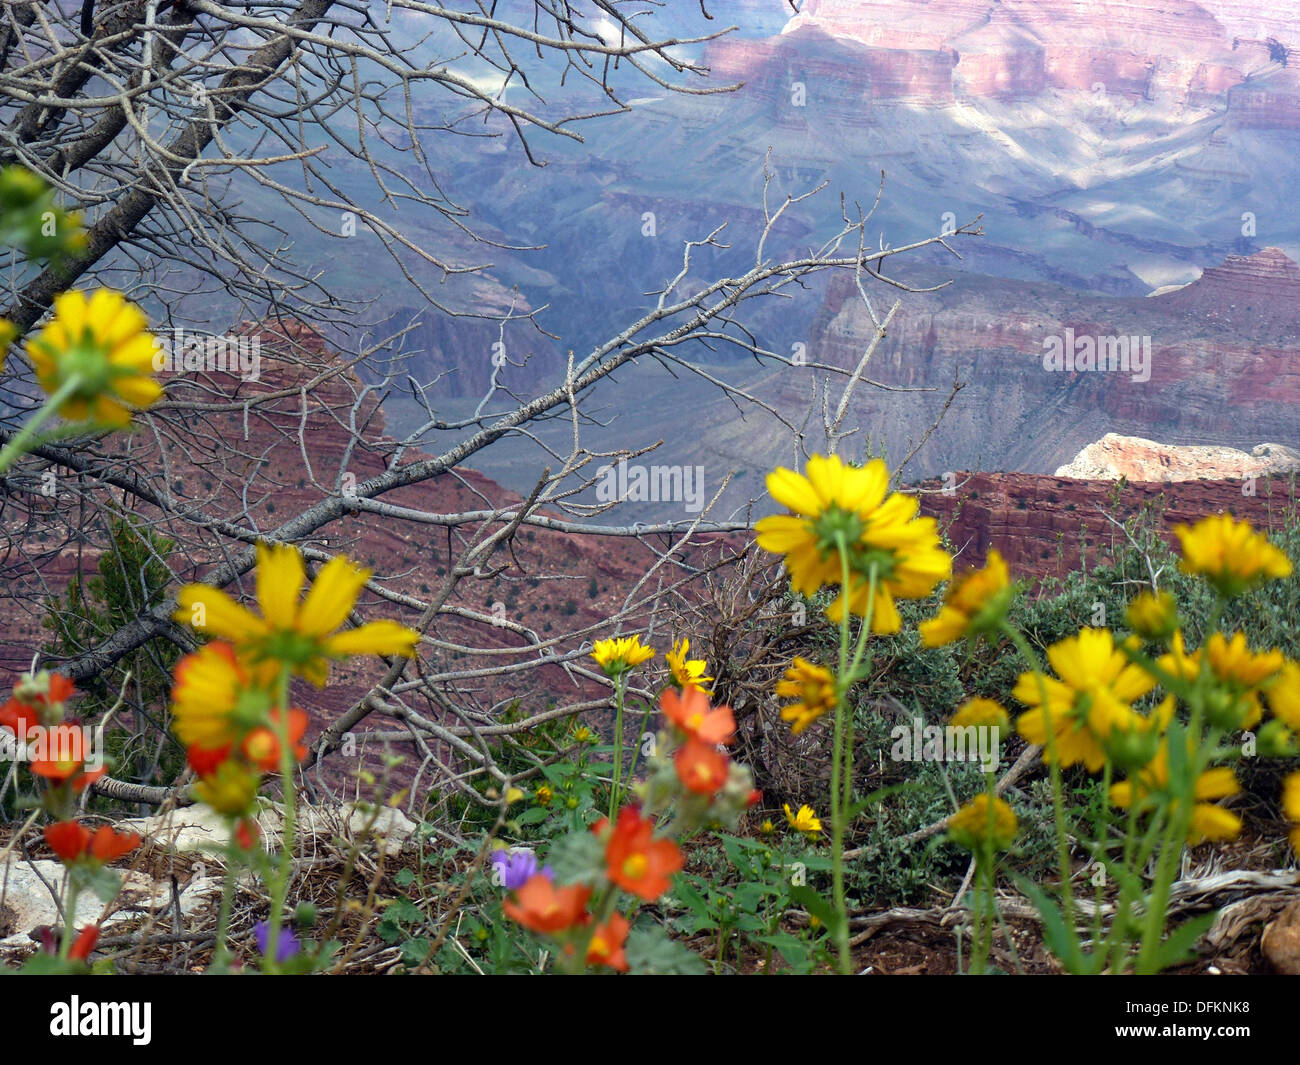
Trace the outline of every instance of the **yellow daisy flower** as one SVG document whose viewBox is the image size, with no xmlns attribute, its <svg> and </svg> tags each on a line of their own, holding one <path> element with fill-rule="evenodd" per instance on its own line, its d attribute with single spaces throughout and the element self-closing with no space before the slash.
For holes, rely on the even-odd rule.
<svg viewBox="0 0 1300 1065">
<path fill-rule="evenodd" d="M 1233 840 L 1241 832 L 1242 822 L 1237 815 L 1213 802 L 1239 793 L 1240 788 L 1232 768 L 1216 767 L 1203 772 L 1196 781 L 1192 814 L 1186 841 L 1191 845 L 1212 841 Z M 1143 769 L 1111 787 L 1110 802 L 1126 810 L 1134 800 L 1164 790 L 1169 784 L 1168 743 L 1167 737 L 1149 764 Z M 1172 713 L 1173 699 L 1164 701 L 1158 714 L 1167 722 Z M 1189 754 L 1194 745 L 1189 739 Z"/>
<path fill-rule="evenodd" d="M 1179 622 L 1176 600 L 1170 593 L 1143 591 L 1128 604 L 1127 621 L 1133 631 L 1144 638 L 1153 641 L 1164 640 L 1179 628 Z"/>
<path fill-rule="evenodd" d="M 1286 554 L 1270 542 L 1266 536 L 1255 531 L 1248 522 L 1238 521 L 1230 515 L 1214 515 L 1203 519 L 1191 527 L 1180 525 L 1173 530 L 1181 541 L 1183 556 L 1179 568 L 1185 573 L 1203 576 L 1224 596 L 1237 595 L 1268 579 L 1278 579 L 1290 576 L 1293 567 Z"/>
<path fill-rule="evenodd" d="M 1011 807 L 1001 798 L 990 799 L 988 793 L 979 793 L 950 817 L 948 823 L 949 834 L 953 841 L 969 850 L 977 850 L 984 841 L 990 839 L 997 850 L 1005 850 L 1011 846 L 1018 832 L 1018 821 Z"/>
<path fill-rule="evenodd" d="M 702 659 L 688 659 L 690 644 L 688 638 L 674 643 L 672 650 L 666 654 L 665 658 L 671 673 L 672 682 L 680 689 L 691 687 L 698 687 L 706 694 L 712 695 L 711 690 L 703 686 L 714 677 L 704 675 L 708 663 Z"/>
<path fill-rule="evenodd" d="M 1211 694 L 1209 712 L 1213 724 L 1231 730 L 1255 727 L 1263 717 L 1258 692 L 1279 676 L 1285 664 L 1285 657 L 1277 649 L 1256 653 L 1249 648 L 1243 633 L 1236 633 L 1229 639 L 1219 632 L 1210 635 L 1204 650 L 1210 671 L 1217 683 L 1217 690 Z M 1186 652 L 1182 632 L 1175 632 L 1169 650 L 1156 663 L 1171 675 L 1190 682 L 1199 675 L 1202 651 Z"/>
<path fill-rule="evenodd" d="M 922 643 L 925 647 L 937 647 L 952 643 L 964 637 L 977 635 L 996 627 L 1010 602 L 1012 591 L 1007 565 L 997 549 L 990 549 L 984 569 L 971 569 L 951 582 L 945 592 L 943 606 L 936 617 L 921 623 L 918 628 Z"/>
<path fill-rule="evenodd" d="M 777 696 L 784 699 L 791 698 L 798 701 L 781 709 L 781 719 L 792 723 L 791 732 L 797 734 L 826 713 L 834 710 L 837 703 L 835 677 L 830 671 L 797 655 L 781 680 L 777 682 L 775 689 Z"/>
<path fill-rule="evenodd" d="M 847 546 L 848 562 L 855 581 L 847 605 L 843 588 L 826 615 L 838 623 L 846 606 L 852 614 L 866 616 L 870 569 L 875 565 L 877 581 L 871 628 L 877 634 L 897 633 L 902 624 L 894 600 L 926 598 L 938 583 L 951 575 L 951 558 L 940 546 L 937 523 L 930 517 L 917 517 L 919 503 L 915 496 L 888 493 L 888 473 L 884 462 L 877 459 L 860 468 L 847 465 L 835 456 L 812 456 L 803 475 L 782 467 L 767 476 L 767 487 L 774 500 L 794 513 L 764 517 L 755 526 L 760 547 L 783 556 L 795 590 L 808 597 L 824 586 L 839 587 L 843 578 L 839 547 L 841 541 Z"/>
<path fill-rule="evenodd" d="M 810 805 L 805 804 L 800 807 L 797 813 L 793 812 L 788 803 L 783 806 L 785 816 L 790 826 L 798 831 L 807 835 L 816 835 L 822 833 L 822 824 Z"/>
<path fill-rule="evenodd" d="M 612 638 L 596 641 L 590 656 L 600 665 L 607 676 L 615 678 L 654 657 L 656 652 L 653 648 L 642 644 L 639 635 L 623 638 Z"/>
<path fill-rule="evenodd" d="M 162 393 L 162 388 L 153 377 L 155 345 L 145 314 L 112 289 L 98 289 L 89 297 L 82 291 L 68 291 L 54 298 L 54 316 L 28 345 L 28 353 L 40 385 L 47 394 L 61 397 L 57 413 L 71 422 L 91 421 L 107 427 L 123 427 L 131 421 L 132 410 L 150 407 Z"/>
<path fill-rule="evenodd" d="M 338 632 L 334 631 L 346 622 L 372 570 L 358 567 L 340 555 L 325 564 L 304 595 L 305 569 L 301 553 L 292 545 L 258 543 L 256 584 L 261 616 L 241 605 L 222 590 L 200 584 L 186 585 L 178 595 L 179 609 L 174 617 L 206 634 L 226 639 L 256 662 L 272 660 L 289 666 L 293 672 L 321 688 L 327 681 L 330 660 L 361 654 L 413 656 L 419 633 L 392 620 L 375 621 Z"/>
<path fill-rule="evenodd" d="M 1048 740 L 1049 727 L 1055 735 L 1056 754 L 1063 768 L 1082 761 L 1092 773 L 1098 771 L 1106 761 L 1105 741 L 1115 730 L 1128 731 L 1138 716 L 1130 704 L 1153 689 L 1155 681 L 1117 649 L 1109 629 L 1083 628 L 1078 635 L 1058 642 L 1047 649 L 1048 661 L 1060 679 L 1044 675 L 1041 686 L 1034 672 L 1021 673 L 1013 692 L 1016 699 L 1032 708 L 1017 719 L 1017 730 L 1028 742 L 1045 746 L 1044 757 L 1049 760 L 1052 756 Z M 1042 694 L 1044 688 L 1048 699 L 1044 706 Z"/>
</svg>

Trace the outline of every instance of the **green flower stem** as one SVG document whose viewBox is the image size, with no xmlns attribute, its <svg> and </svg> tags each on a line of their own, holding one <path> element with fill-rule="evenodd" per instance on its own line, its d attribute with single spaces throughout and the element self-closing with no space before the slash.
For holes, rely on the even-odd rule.
<svg viewBox="0 0 1300 1065">
<path fill-rule="evenodd" d="M 1011 641 L 1035 675 L 1040 694 L 1041 706 L 1044 718 L 1052 793 L 1055 831 L 1064 920 L 1071 939 L 1078 939 L 1074 923 L 1074 902 L 1072 884 L 1072 868 L 1066 827 L 1062 777 L 1056 747 L 1056 738 L 1044 675 L 1039 660 L 1020 631 L 1003 619 L 998 627 Z"/>
<path fill-rule="evenodd" d="M 65 961 L 69 958 L 72 945 L 76 935 L 76 918 L 79 887 L 76 881 L 76 873 L 72 868 L 68 868 L 65 873 L 64 932 L 60 946 L 59 957 Z"/>
<path fill-rule="evenodd" d="M 622 775 L 624 746 L 624 728 L 623 721 L 625 697 L 624 692 L 626 672 L 620 672 L 615 680 L 616 712 L 613 771 L 608 814 L 609 822 L 613 824 L 618 805 Z"/>
<path fill-rule="evenodd" d="M 235 841 L 235 823 L 231 821 L 231 835 L 225 850 L 226 866 L 218 919 L 217 935 L 213 958 L 213 968 L 223 972 L 229 960 L 228 934 L 233 903 L 237 858 L 240 853 Z"/>
<path fill-rule="evenodd" d="M 845 749 L 845 738 L 853 735 L 852 715 L 848 696 L 869 635 L 875 595 L 876 567 L 872 566 L 867 611 L 853 656 L 850 662 L 850 606 L 852 582 L 848 558 L 848 546 L 843 533 L 837 535 L 837 547 L 841 562 L 842 613 L 840 625 L 839 669 L 837 679 L 837 699 L 834 717 L 831 776 L 832 865 L 833 903 L 837 916 L 835 935 L 840 975 L 850 975 L 853 971 L 844 883 L 843 845 L 852 793 L 852 752 Z"/>
<path fill-rule="evenodd" d="M 57 414 L 61 406 L 76 393 L 82 383 L 78 377 L 72 376 L 61 385 L 44 403 L 18 432 L 0 451 L 0 475 L 6 473 L 10 467 L 28 448 L 36 442 L 37 434 L 44 424 Z"/>
<path fill-rule="evenodd" d="M 283 923 L 286 898 L 293 865 L 296 805 L 294 775 L 295 759 L 289 735 L 289 705 L 290 669 L 283 665 L 279 672 L 277 704 L 278 716 L 275 727 L 280 750 L 280 772 L 282 780 L 283 813 L 281 850 L 272 885 L 272 897 L 267 946 L 263 961 L 264 971 L 274 972 L 277 968 L 278 945 Z"/>
<path fill-rule="evenodd" d="M 627 779 L 630 782 L 635 774 L 641 752 L 641 746 L 640 737 L 644 736 L 650 715 L 653 710 L 653 706 L 648 703 L 641 720 L 641 725 L 637 733 L 638 741 L 633 749 L 633 758 L 628 773 Z"/>
</svg>

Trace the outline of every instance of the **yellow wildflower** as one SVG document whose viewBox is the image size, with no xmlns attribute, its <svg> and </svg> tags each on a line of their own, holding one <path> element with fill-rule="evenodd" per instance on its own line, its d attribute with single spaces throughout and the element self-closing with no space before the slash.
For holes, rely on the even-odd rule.
<svg viewBox="0 0 1300 1065">
<path fill-rule="evenodd" d="M 1146 639 L 1154 641 L 1167 639 L 1179 626 L 1176 599 L 1168 592 L 1143 591 L 1129 603 L 1127 611 L 1128 624 L 1134 632 Z"/>
<path fill-rule="evenodd" d="M 596 641 L 590 656 L 600 665 L 607 676 L 616 678 L 655 656 L 654 648 L 642 644 L 639 635 L 628 637 L 613 638 Z"/>
<path fill-rule="evenodd" d="M 1153 689 L 1155 681 L 1117 649 L 1109 629 L 1083 628 L 1078 634 L 1048 647 L 1047 658 L 1060 679 L 1045 675 L 1041 681 L 1033 671 L 1021 674 L 1012 694 L 1020 701 L 1033 708 L 1019 716 L 1016 728 L 1027 741 L 1045 746 L 1044 758 L 1050 761 L 1052 754 L 1048 739 L 1049 728 L 1055 736 L 1055 753 L 1063 767 L 1082 762 L 1094 773 L 1106 762 L 1104 742 L 1115 730 L 1129 730 L 1138 716 L 1130 704 Z M 1045 705 L 1042 696 L 1044 689 L 1048 698 Z"/>
<path fill-rule="evenodd" d="M 214 774 L 203 777 L 193 788 L 196 798 L 216 811 L 231 817 L 245 816 L 254 805 L 257 797 L 259 779 L 258 774 L 234 759 L 228 759 L 219 765 Z"/>
<path fill-rule="evenodd" d="M 790 826 L 798 831 L 807 835 L 816 835 L 822 833 L 822 824 L 810 805 L 805 804 L 800 807 L 796 814 L 788 803 L 783 806 L 786 819 Z"/>
<path fill-rule="evenodd" d="M 1005 612 L 1013 591 L 1006 563 L 997 549 L 990 549 L 985 568 L 969 570 L 951 582 L 945 592 L 943 606 L 937 616 L 920 624 L 918 628 L 922 643 L 926 647 L 942 646 L 967 636 L 974 636 L 995 628 Z"/>
<path fill-rule="evenodd" d="M 984 841 L 991 840 L 995 849 L 1004 850 L 1011 846 L 1018 832 L 1018 821 L 1011 807 L 1001 798 L 990 799 L 988 793 L 979 793 L 950 817 L 948 823 L 949 834 L 953 841 L 971 851 L 978 850 Z"/>
<path fill-rule="evenodd" d="M 713 680 L 713 676 L 706 676 L 707 662 L 702 659 L 688 659 L 690 644 L 688 638 L 674 643 L 672 650 L 667 653 L 665 657 L 670 670 L 672 683 L 681 690 L 690 687 L 698 687 L 707 694 L 713 693 L 703 686 Z"/>
<path fill-rule="evenodd" d="M 826 713 L 834 710 L 837 703 L 835 676 L 823 667 L 796 656 L 781 681 L 777 682 L 775 690 L 778 697 L 799 700 L 781 709 L 781 715 L 784 720 L 792 723 L 791 732 L 797 734 Z"/>
<path fill-rule="evenodd" d="M 1248 522 L 1235 520 L 1231 515 L 1217 515 L 1204 518 L 1193 526 L 1177 526 L 1174 530 L 1181 542 L 1183 553 L 1180 569 L 1185 573 L 1202 576 L 1224 596 L 1237 595 L 1268 579 L 1278 579 L 1290 576 L 1293 567 L 1286 554 L 1270 542 L 1266 536 L 1255 531 Z"/>
<path fill-rule="evenodd" d="M 1284 782 L 1282 806 L 1284 814 L 1295 826 L 1290 833 L 1290 842 L 1293 850 L 1300 854 L 1300 771 L 1290 773 Z"/>
<path fill-rule="evenodd" d="M 955 727 L 992 727 L 1004 731 L 1009 730 L 1010 720 L 1007 710 L 994 700 L 977 696 L 967 701 L 951 717 L 950 724 Z"/>
<path fill-rule="evenodd" d="M 877 459 L 860 468 L 847 465 L 835 456 L 811 456 L 804 475 L 781 467 L 766 477 L 771 497 L 794 513 L 764 517 L 755 526 L 760 547 L 784 556 L 793 588 L 808 597 L 824 586 L 841 588 L 826 614 L 835 622 L 841 620 L 844 608 L 861 617 L 867 614 L 871 569 L 877 576 L 871 628 L 877 634 L 897 633 L 902 623 L 894 600 L 926 598 L 951 572 L 951 558 L 940 546 L 937 523 L 930 517 L 916 517 L 919 506 L 916 496 L 888 492 L 889 476 L 884 462 Z M 844 547 L 853 584 L 846 604 L 840 547 Z"/>
<path fill-rule="evenodd" d="M 292 545 L 258 543 L 256 585 L 261 617 L 240 604 L 222 590 L 200 584 L 187 585 L 179 592 L 176 619 L 190 624 L 199 631 L 229 640 L 241 654 L 246 652 L 254 662 L 277 661 L 321 688 L 327 681 L 330 660 L 361 654 L 413 656 L 419 633 L 392 620 L 375 621 L 338 632 L 334 631 L 346 622 L 371 572 L 338 555 L 324 565 L 304 595 L 305 571 L 302 554 Z"/>
<path fill-rule="evenodd" d="M 132 410 L 150 407 L 162 393 L 162 388 L 153 377 L 155 345 L 145 314 L 112 289 L 97 289 L 89 298 L 81 291 L 68 291 L 54 298 L 54 316 L 27 347 L 40 386 L 48 395 L 60 397 L 58 414 L 73 422 L 91 421 L 107 427 L 123 427 L 131 421 Z"/>
</svg>

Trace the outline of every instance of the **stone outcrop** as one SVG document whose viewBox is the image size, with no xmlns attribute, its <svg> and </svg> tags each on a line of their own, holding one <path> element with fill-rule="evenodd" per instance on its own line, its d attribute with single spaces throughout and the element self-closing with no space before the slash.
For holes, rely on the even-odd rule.
<svg viewBox="0 0 1300 1065">
<path fill-rule="evenodd" d="M 1300 451 L 1278 444 L 1259 444 L 1248 452 L 1232 448 L 1196 445 L 1183 446 L 1163 444 L 1151 440 L 1111 433 L 1080 451 L 1071 462 L 1055 470 L 1055 476 L 1091 480 L 1170 481 L 1243 479 L 1285 473 L 1300 469 Z"/>
</svg>

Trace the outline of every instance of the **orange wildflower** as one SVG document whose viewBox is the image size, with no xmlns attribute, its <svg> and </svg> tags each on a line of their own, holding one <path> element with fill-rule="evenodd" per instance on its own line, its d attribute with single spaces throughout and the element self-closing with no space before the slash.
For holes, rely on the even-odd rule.
<svg viewBox="0 0 1300 1065">
<path fill-rule="evenodd" d="M 620 887 L 648 902 L 654 901 L 668 889 L 671 876 L 683 868 L 684 858 L 673 840 L 653 840 L 654 821 L 642 818 L 636 807 L 626 807 L 620 811 L 617 823 L 607 842 L 605 854 L 608 878 Z M 607 823 L 603 821 L 594 827 L 599 833 Z"/>
<path fill-rule="evenodd" d="M 597 926 L 590 941 L 586 959 L 589 964 L 600 964 L 619 971 L 627 971 L 628 964 L 625 952 L 625 944 L 630 925 L 627 919 L 621 914 L 614 912 L 605 923 Z"/>
<path fill-rule="evenodd" d="M 536 932 L 549 933 L 560 932 L 579 923 L 592 889 L 585 885 L 571 885 L 557 888 L 549 876 L 537 872 L 515 892 L 515 901 L 507 899 L 502 906 L 506 914 L 521 925 Z"/>
<path fill-rule="evenodd" d="M 688 736 L 710 744 L 729 743 L 735 731 L 734 717 L 730 706 L 712 707 L 707 696 L 697 688 L 689 687 L 679 691 L 669 688 L 661 695 L 660 708 L 667 719 Z"/>
<path fill-rule="evenodd" d="M 275 727 L 260 726 L 250 731 L 243 741 L 241 749 L 248 761 L 264 771 L 273 771 L 279 768 L 280 746 L 278 731 L 279 721 L 279 710 L 271 710 L 271 717 Z M 293 747 L 294 758 L 299 761 L 306 757 L 307 749 L 299 742 L 307 730 L 309 719 L 307 713 L 300 708 L 290 708 L 288 719 L 288 738 Z"/>
<path fill-rule="evenodd" d="M 69 957 L 75 960 L 86 961 L 97 943 L 100 933 L 99 925 L 89 925 L 82 928 L 69 951 Z"/>
<path fill-rule="evenodd" d="M 697 794 L 713 796 L 727 780 L 729 760 L 713 746 L 696 739 L 690 739 L 675 753 L 674 760 L 679 778 L 688 790 Z"/>
<path fill-rule="evenodd" d="M 98 862 L 110 862 L 125 855 L 140 844 L 142 838 L 136 833 L 119 833 L 107 825 L 102 826 L 93 832 L 74 821 L 64 821 L 47 826 L 44 831 L 45 840 L 58 857 L 67 864 L 88 857 Z"/>
</svg>

